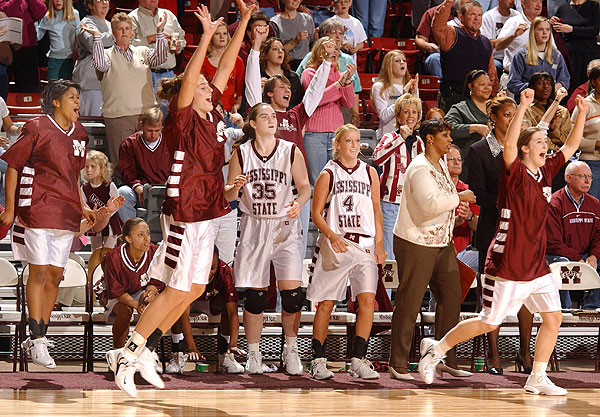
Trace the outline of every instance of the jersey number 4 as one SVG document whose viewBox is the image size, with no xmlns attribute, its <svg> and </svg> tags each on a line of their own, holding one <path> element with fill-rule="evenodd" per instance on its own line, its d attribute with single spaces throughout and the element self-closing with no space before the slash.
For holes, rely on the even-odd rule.
<svg viewBox="0 0 600 417">
<path fill-rule="evenodd" d="M 276 184 L 270 183 L 253 183 L 252 188 L 253 189 L 252 196 L 253 200 L 260 200 L 264 199 L 269 200 L 275 200 L 275 188 Z"/>
<path fill-rule="evenodd" d="M 347 212 L 352 212 L 353 210 L 354 205 L 353 200 L 353 196 L 351 195 L 344 199 L 344 200 L 342 204 L 346 209 Z"/>
</svg>

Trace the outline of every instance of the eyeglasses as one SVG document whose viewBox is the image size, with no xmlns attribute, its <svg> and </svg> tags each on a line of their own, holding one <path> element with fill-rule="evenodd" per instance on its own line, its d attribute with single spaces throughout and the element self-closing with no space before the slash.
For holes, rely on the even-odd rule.
<svg viewBox="0 0 600 417">
<path fill-rule="evenodd" d="M 109 0 L 93 0 L 97 3 L 108 3 L 111 1 Z"/>
<path fill-rule="evenodd" d="M 458 161 L 456 162 L 461 163 L 463 162 L 463 159 L 461 157 L 455 158 L 457 157 L 447 157 L 447 161 L 450 162 Z"/>
<path fill-rule="evenodd" d="M 582 174 L 569 174 L 572 176 L 577 177 L 581 179 L 585 180 L 586 178 L 590 180 L 590 181 L 593 180 L 594 176 L 592 174 L 588 175 Z"/>
<path fill-rule="evenodd" d="M 351 0 L 335 0 L 334 3 L 337 3 L 342 5 L 343 6 L 349 5 L 351 2 Z"/>
</svg>

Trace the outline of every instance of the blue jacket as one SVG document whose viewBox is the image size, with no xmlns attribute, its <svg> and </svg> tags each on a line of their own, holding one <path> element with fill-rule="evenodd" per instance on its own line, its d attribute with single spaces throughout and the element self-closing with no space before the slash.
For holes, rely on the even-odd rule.
<svg viewBox="0 0 600 417">
<path fill-rule="evenodd" d="M 528 86 L 530 77 L 535 73 L 541 71 L 545 71 L 549 73 L 553 76 L 555 83 L 560 82 L 563 87 L 568 90 L 570 82 L 570 75 L 564 60 L 560 52 L 553 48 L 552 53 L 552 58 L 553 64 L 549 64 L 545 58 L 541 61 L 538 57 L 538 65 L 534 66 L 528 65 L 525 60 L 526 56 L 526 49 L 522 48 L 513 58 L 509 75 L 509 79 L 507 87 L 509 91 L 513 93 L 518 98 L 521 92 Z"/>
</svg>

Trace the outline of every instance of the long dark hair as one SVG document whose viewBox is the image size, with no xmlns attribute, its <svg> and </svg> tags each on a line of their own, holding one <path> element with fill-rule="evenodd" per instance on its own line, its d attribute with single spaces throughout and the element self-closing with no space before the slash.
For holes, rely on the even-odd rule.
<svg viewBox="0 0 600 417">
<path fill-rule="evenodd" d="M 122 227 L 122 232 L 119 236 L 117 240 L 117 246 L 126 243 L 125 237 L 130 236 L 131 234 L 133 229 L 138 225 L 145 222 L 144 220 L 138 217 L 134 217 L 127 220 Z"/>
<path fill-rule="evenodd" d="M 250 121 L 256 121 L 256 117 L 260 110 L 264 108 L 271 107 L 270 104 L 264 103 L 258 103 L 253 106 L 249 109 L 247 120 L 242 129 L 244 134 L 238 139 L 236 141 L 232 147 L 232 151 L 235 150 L 244 143 L 250 140 L 254 140 L 256 137 L 256 133 L 254 128 L 250 125 Z"/>
</svg>

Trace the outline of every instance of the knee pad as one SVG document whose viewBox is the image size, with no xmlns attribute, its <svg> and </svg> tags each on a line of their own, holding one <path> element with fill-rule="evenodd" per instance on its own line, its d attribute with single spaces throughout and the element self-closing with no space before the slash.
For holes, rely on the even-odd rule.
<svg viewBox="0 0 600 417">
<path fill-rule="evenodd" d="M 296 313 L 301 311 L 305 299 L 305 295 L 300 286 L 295 289 L 291 290 L 282 290 L 280 291 L 282 307 L 283 310 L 289 313 Z"/>
<path fill-rule="evenodd" d="M 263 313 L 267 306 L 267 290 L 261 290 L 247 289 L 245 292 L 246 296 L 244 304 L 244 309 L 253 314 L 259 314 Z"/>
</svg>

